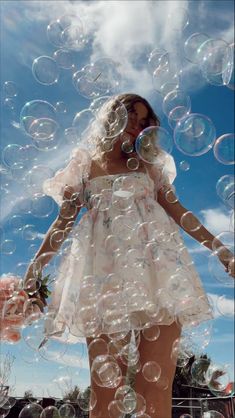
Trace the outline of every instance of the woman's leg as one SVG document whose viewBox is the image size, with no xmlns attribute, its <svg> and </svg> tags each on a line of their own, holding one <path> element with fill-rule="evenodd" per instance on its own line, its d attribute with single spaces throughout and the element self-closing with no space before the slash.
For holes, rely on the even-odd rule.
<svg viewBox="0 0 235 418">
<path fill-rule="evenodd" d="M 114 400 L 115 393 L 118 387 L 126 383 L 124 380 L 127 372 L 127 368 L 118 357 L 116 360 L 121 370 L 123 378 L 118 386 L 112 389 L 105 387 L 101 387 L 95 383 L 91 375 L 91 389 L 96 393 L 97 402 L 95 407 L 91 412 L 90 410 L 89 418 L 108 418 L 109 416 L 108 407 L 110 403 Z M 107 342 L 107 345 L 110 341 L 107 335 L 102 335 L 98 338 L 101 338 Z M 89 359 L 90 369 L 91 371 L 92 362 L 94 358 L 94 351 L 91 357 L 89 354 Z M 93 340 L 92 338 L 87 338 L 87 343 L 88 347 Z M 100 355 L 100 351 L 99 354 Z"/>
<path fill-rule="evenodd" d="M 178 324 L 175 322 L 168 326 L 163 325 L 159 326 L 160 330 L 160 335 L 156 341 L 148 341 L 141 334 L 141 339 L 139 347 L 141 366 L 142 364 L 142 370 L 136 374 L 136 381 L 135 390 L 145 398 L 147 407 L 146 412 L 148 414 L 153 418 L 172 418 L 172 385 L 176 368 L 175 361 L 171 359 L 172 347 L 175 340 L 180 337 L 181 330 Z M 150 382 L 145 379 L 143 373 L 143 367 L 146 362 L 153 361 L 160 365 L 161 371 L 160 379 L 155 382 Z"/>
</svg>

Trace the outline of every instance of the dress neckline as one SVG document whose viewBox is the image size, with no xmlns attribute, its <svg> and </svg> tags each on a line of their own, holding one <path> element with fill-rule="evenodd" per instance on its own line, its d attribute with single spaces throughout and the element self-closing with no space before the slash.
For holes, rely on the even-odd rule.
<svg viewBox="0 0 235 418">
<path fill-rule="evenodd" d="M 145 172 L 138 171 L 135 171 L 131 172 L 125 172 L 121 173 L 109 174 L 98 176 L 92 178 L 87 180 L 89 182 L 94 181 L 92 180 L 97 180 L 99 178 L 111 177 L 118 176 L 124 176 L 134 174 L 141 174 L 145 175 L 149 178 L 148 174 Z"/>
</svg>

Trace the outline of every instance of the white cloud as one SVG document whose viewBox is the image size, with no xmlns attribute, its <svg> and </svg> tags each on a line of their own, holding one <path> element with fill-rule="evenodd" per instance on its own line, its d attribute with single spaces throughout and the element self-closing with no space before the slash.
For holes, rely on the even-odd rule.
<svg viewBox="0 0 235 418">
<path fill-rule="evenodd" d="M 213 312 L 215 319 L 221 317 L 233 319 L 234 317 L 234 299 L 230 299 L 225 296 L 218 296 L 217 294 L 211 293 L 206 293 L 209 298 L 212 304 L 213 308 Z"/>
<path fill-rule="evenodd" d="M 231 218 L 231 213 L 224 209 L 219 207 L 220 208 L 211 208 L 203 210 L 200 211 L 200 215 L 201 215 L 203 219 L 202 223 L 209 231 L 215 235 L 217 235 L 221 233 L 221 232 L 228 231 L 231 229 L 231 224 L 230 226 L 231 221 L 230 216 Z"/>
</svg>

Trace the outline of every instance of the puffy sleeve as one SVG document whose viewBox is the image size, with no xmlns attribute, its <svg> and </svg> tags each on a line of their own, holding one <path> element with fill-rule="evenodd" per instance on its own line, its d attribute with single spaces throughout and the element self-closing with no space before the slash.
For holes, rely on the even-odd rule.
<svg viewBox="0 0 235 418">
<path fill-rule="evenodd" d="M 64 188 L 67 185 L 73 187 L 75 192 L 79 192 L 83 186 L 82 182 L 84 178 L 88 177 L 90 168 L 91 161 L 91 157 L 89 153 L 86 149 L 76 148 L 72 152 L 70 160 L 68 164 L 65 168 L 58 170 L 53 177 L 46 180 L 43 184 L 43 191 L 46 195 L 50 196 L 60 205 L 62 204 L 62 200 Z"/>
<path fill-rule="evenodd" d="M 161 154 L 157 163 L 152 166 L 149 173 L 154 182 L 155 186 L 155 193 L 157 194 L 158 191 L 163 187 L 173 187 L 171 186 L 176 177 L 177 172 L 176 171 L 176 166 L 173 157 L 169 154 L 165 152 L 161 152 Z"/>
</svg>

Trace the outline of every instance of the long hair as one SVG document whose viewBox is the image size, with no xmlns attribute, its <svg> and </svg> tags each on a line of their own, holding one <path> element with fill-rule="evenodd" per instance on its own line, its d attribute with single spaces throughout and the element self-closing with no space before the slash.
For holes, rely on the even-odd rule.
<svg viewBox="0 0 235 418">
<path fill-rule="evenodd" d="M 160 121 L 158 117 L 146 99 L 136 94 L 130 93 L 126 93 L 115 96 L 108 101 L 108 105 L 104 104 L 99 111 L 99 119 L 104 127 L 110 125 L 110 121 L 113 113 L 117 108 L 120 101 L 124 106 L 128 113 L 132 111 L 135 103 L 139 102 L 143 104 L 147 108 L 148 112 L 147 117 L 146 127 L 151 126 L 160 126 Z M 100 136 L 99 126 L 97 129 L 93 126 L 91 130 L 91 134 L 88 140 L 89 144 L 93 147 L 93 151 L 94 155 L 100 155 L 104 152 L 104 148 L 102 146 L 102 139 L 106 140 Z"/>
</svg>

